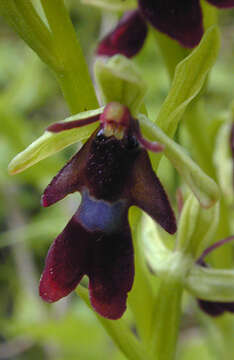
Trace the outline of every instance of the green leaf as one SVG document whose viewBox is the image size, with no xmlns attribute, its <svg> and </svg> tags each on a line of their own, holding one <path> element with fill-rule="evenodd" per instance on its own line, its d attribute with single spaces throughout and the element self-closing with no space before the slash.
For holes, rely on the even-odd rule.
<svg viewBox="0 0 234 360">
<path fill-rule="evenodd" d="M 174 77 L 170 91 L 162 106 L 156 121 L 158 126 L 165 131 L 168 136 L 173 137 L 179 121 L 184 113 L 187 106 L 200 91 L 206 79 L 208 73 L 214 64 L 218 54 L 220 46 L 220 40 L 218 26 L 213 26 L 207 30 L 200 43 L 199 46 L 194 49 L 191 54 L 178 64 L 176 68 Z"/>
<path fill-rule="evenodd" d="M 0 0 L 0 14 L 4 16 L 6 20 L 25 42 L 40 56 L 42 60 L 50 66 L 55 68 L 57 67 L 52 38 L 51 34 L 47 27 L 41 19 L 35 10 L 31 2 L 23 0 Z"/>
<path fill-rule="evenodd" d="M 166 146 L 165 147 L 163 154 L 169 159 L 180 174 L 182 178 L 188 185 L 203 207 L 208 208 L 212 206 L 219 198 L 219 190 L 217 185 L 212 178 L 205 174 L 202 170 L 184 151 L 182 147 L 171 139 L 156 125 L 149 121 L 145 115 L 139 114 L 137 117 L 142 127 L 145 131 L 148 136 Z"/>
<path fill-rule="evenodd" d="M 99 7 L 100 7 L 106 10 L 121 11 L 125 11 L 133 8 L 136 7 L 136 0 L 93 0 L 82 0 L 80 1 L 87 5 L 93 5 Z"/>
<path fill-rule="evenodd" d="M 213 301 L 234 302 L 234 270 L 225 270 L 206 268 L 202 267 L 198 265 L 194 265 L 188 274 L 185 281 L 185 285 L 188 291 L 189 291 L 195 296 L 201 299 Z"/>
<path fill-rule="evenodd" d="M 108 104 L 110 102 L 115 101 L 127 106 L 130 110 L 133 116 L 137 114 L 142 103 L 146 92 L 146 85 L 136 67 L 130 60 L 125 57 L 121 55 L 116 55 L 106 62 L 99 59 L 95 65 L 95 73 L 104 104 Z"/>
<path fill-rule="evenodd" d="M 23 171 L 29 167 L 61 150 L 70 145 L 74 143 L 88 138 L 97 125 L 95 124 L 91 124 L 83 127 L 62 131 L 58 133 L 53 133 L 46 130 L 43 135 L 35 141 L 23 151 L 16 156 L 10 163 L 8 169 L 10 174 L 16 174 Z M 83 112 L 70 117 L 65 119 L 63 122 L 67 122 L 84 119 L 92 116 L 101 114 L 104 108 L 99 108 L 99 109 Z"/>
</svg>

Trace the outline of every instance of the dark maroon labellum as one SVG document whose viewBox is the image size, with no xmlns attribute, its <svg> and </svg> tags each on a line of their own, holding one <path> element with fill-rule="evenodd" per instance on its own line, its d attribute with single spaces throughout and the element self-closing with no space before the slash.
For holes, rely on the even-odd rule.
<svg viewBox="0 0 234 360">
<path fill-rule="evenodd" d="M 134 264 L 131 234 L 128 222 L 128 210 L 130 206 L 136 205 L 145 211 L 167 231 L 172 234 L 176 231 L 176 225 L 175 218 L 164 189 L 153 171 L 147 152 L 142 146 L 143 139 L 136 120 L 132 118 L 128 108 L 116 103 L 112 103 L 107 105 L 100 117 L 101 125 L 92 135 L 81 149 L 54 178 L 46 189 L 42 198 L 42 206 L 48 206 L 58 201 L 73 192 L 78 191 L 82 193 L 82 201 L 77 211 L 60 235 L 56 238 L 49 251 L 40 284 L 40 294 L 44 300 L 51 302 L 56 301 L 70 293 L 77 285 L 85 274 L 90 278 L 89 286 L 91 302 L 95 310 L 101 315 L 111 319 L 118 319 L 125 311 L 127 295 L 132 286 L 134 274 Z M 162 149 L 160 145 L 154 143 L 153 150 L 158 151 Z M 58 132 L 59 124 L 55 125 L 51 128 Z M 80 126 L 77 121 L 73 127 Z M 146 145 L 150 143 L 145 139 Z"/>
<path fill-rule="evenodd" d="M 98 55 L 112 56 L 116 54 L 121 54 L 127 57 L 135 56 L 141 49 L 144 43 L 147 33 L 147 27 L 146 23 L 149 22 L 154 28 L 163 33 L 176 40 L 183 46 L 189 48 L 195 47 L 200 41 L 203 35 L 203 18 L 200 0 L 138 0 L 138 10 L 127 12 L 120 20 L 116 27 L 100 42 L 97 51 Z M 234 0 L 206 0 L 211 4 L 219 8 L 230 8 L 234 7 Z"/>
</svg>

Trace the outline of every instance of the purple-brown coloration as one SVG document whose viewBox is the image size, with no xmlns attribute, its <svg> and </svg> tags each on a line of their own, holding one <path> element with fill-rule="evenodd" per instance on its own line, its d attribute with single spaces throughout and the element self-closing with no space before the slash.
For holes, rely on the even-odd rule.
<svg viewBox="0 0 234 360">
<path fill-rule="evenodd" d="M 234 7 L 234 0 L 207 0 L 209 3 L 217 7 L 222 8 L 230 8 Z"/>
<path fill-rule="evenodd" d="M 157 142 L 148 141 L 146 138 L 144 138 L 141 132 L 140 127 L 138 122 L 135 122 L 134 127 L 134 131 L 137 137 L 137 139 L 142 146 L 144 148 L 148 150 L 157 153 L 155 152 L 160 152 L 164 150 L 164 145 L 160 144 Z"/>
<path fill-rule="evenodd" d="M 124 130 L 127 130 L 130 126 L 131 120 L 131 116 L 130 112 L 128 108 L 120 104 L 115 102 L 111 102 L 105 106 L 105 108 L 103 112 L 100 116 L 100 123 L 102 127 L 108 126 L 109 125 L 112 127 L 120 127 Z"/>
<path fill-rule="evenodd" d="M 197 299 L 200 309 L 204 311 L 207 314 L 211 316 L 218 316 L 224 314 L 225 312 L 229 312 L 234 313 L 234 302 L 228 302 L 212 301 Z M 207 267 L 207 265 L 204 260 L 204 257 L 208 255 L 211 252 L 227 243 L 234 240 L 234 235 L 229 237 L 221 240 L 215 243 L 206 249 L 204 251 L 202 254 L 196 262 L 199 265 L 203 267 Z"/>
<path fill-rule="evenodd" d="M 67 130 L 88 125 L 99 120 L 99 115 L 96 115 L 85 119 L 81 119 L 67 122 L 58 122 L 51 125 L 46 130 L 54 133 L 56 133 Z"/>
<path fill-rule="evenodd" d="M 226 312 L 229 312 L 234 313 L 234 302 L 214 302 L 202 300 L 198 299 L 198 303 L 201 310 L 202 310 L 207 314 L 211 316 L 217 316 L 222 315 Z"/>
<path fill-rule="evenodd" d="M 127 292 L 131 289 L 134 275 L 134 263 L 130 229 L 127 223 L 124 220 L 120 227 L 111 233 L 102 230 L 90 231 L 80 222 L 79 209 L 78 210 L 62 232 L 53 243 L 48 253 L 45 268 L 40 283 L 40 294 L 43 299 L 49 302 L 54 302 L 67 295 L 75 288 L 85 274 L 89 276 L 90 281 L 89 286 L 91 303 L 95 310 L 102 316 L 112 319 L 118 319 L 126 309 L 126 304 Z"/>
<path fill-rule="evenodd" d="M 147 33 L 147 27 L 146 23 L 148 22 L 159 31 L 178 41 L 183 46 L 189 48 L 195 47 L 200 41 L 204 32 L 203 25 L 202 8 L 201 10 L 200 0 L 138 0 L 138 10 L 132 11 L 124 15 L 114 30 L 110 33 L 100 42 L 97 53 L 101 55 L 111 56 L 115 54 L 122 54 L 128 57 L 132 57 L 138 53 L 142 47 Z M 211 4 L 219 8 L 230 8 L 234 7 L 234 0 L 206 0 Z"/>
<path fill-rule="evenodd" d="M 138 10 L 133 10 L 135 11 L 130 11 L 124 14 L 117 26 L 114 30 L 105 37 L 100 43 L 97 50 L 98 55 L 112 56 L 116 54 L 121 54 L 126 56 L 130 58 L 138 53 L 142 47 L 144 43 L 147 33 L 147 26 L 141 14 Z"/>
<path fill-rule="evenodd" d="M 203 33 L 202 18 L 202 14 L 199 0 L 159 0 L 155 1 L 149 0 L 138 0 L 139 6 L 142 13 L 145 17 L 155 28 L 180 42 L 183 46 L 191 48 L 197 45 L 201 38 Z"/>
<path fill-rule="evenodd" d="M 203 265 L 203 261 L 206 256 L 216 249 L 224 245 L 229 242 L 234 240 L 234 236 L 230 236 L 230 237 L 225 238 L 213 244 L 209 247 L 205 249 L 197 261 L 198 264 Z"/>
<path fill-rule="evenodd" d="M 145 211 L 167 231 L 172 234 L 176 231 L 176 224 L 174 215 L 164 190 L 153 170 L 147 152 L 140 144 L 134 131 L 136 120 L 132 118 L 127 108 L 119 104 L 113 103 L 113 110 L 109 103 L 101 116 L 102 121 L 99 128 L 92 135 L 81 149 L 54 178 L 45 190 L 42 199 L 43 206 L 49 206 L 73 192 L 78 191 L 82 193 L 82 201 L 77 211 L 63 231 L 52 244 L 48 254 L 45 267 L 40 284 L 40 294 L 44 300 L 52 302 L 58 300 L 72 291 L 78 284 L 85 273 L 89 278 L 89 286 L 91 302 L 96 311 L 101 315 L 111 319 L 117 319 L 122 315 L 126 307 L 127 292 L 131 289 L 134 274 L 132 241 L 128 221 L 128 210 L 130 206 L 136 205 Z M 120 124 L 124 125 L 121 140 L 115 137 L 115 127 Z M 105 130 L 110 126 L 113 131 L 113 135 L 105 136 Z"/>
</svg>

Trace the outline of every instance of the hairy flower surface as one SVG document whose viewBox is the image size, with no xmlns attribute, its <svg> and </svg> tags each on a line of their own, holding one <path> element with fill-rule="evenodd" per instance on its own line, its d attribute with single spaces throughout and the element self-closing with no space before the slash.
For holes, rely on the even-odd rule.
<svg viewBox="0 0 234 360">
<path fill-rule="evenodd" d="M 147 21 L 159 31 L 178 41 L 183 47 L 193 48 L 198 44 L 202 37 L 204 31 L 203 26 L 202 12 L 199 0 L 138 0 L 138 9 L 125 13 L 114 30 L 109 33 L 99 44 L 97 51 L 99 55 L 111 56 L 118 53 L 130 57 L 136 55 L 142 47 L 147 34 Z M 234 7 L 234 0 L 206 0 L 211 4 L 219 8 L 229 8 Z"/>
<path fill-rule="evenodd" d="M 131 115 L 127 107 L 117 103 L 110 103 L 105 108 L 103 113 L 99 116 L 79 122 L 54 124 L 47 129 L 56 132 L 80 126 L 90 122 L 100 120 L 100 125 L 80 150 L 53 179 L 46 189 L 42 198 L 42 206 L 49 206 L 76 191 L 81 192 L 82 198 L 80 206 L 61 234 L 56 238 L 48 253 L 44 270 L 40 283 L 40 294 L 43 299 L 50 302 L 56 301 L 70 293 L 78 284 L 84 275 L 88 275 L 90 297 L 92 306 L 100 315 L 112 319 L 120 318 L 126 308 L 127 294 L 132 287 L 134 275 L 134 258 L 131 234 L 128 221 L 128 208 L 134 204 L 146 212 L 167 231 L 172 234 L 177 230 L 174 215 L 164 190 L 153 170 L 145 147 L 155 151 L 162 151 L 162 146 L 157 143 L 151 143 L 142 137 L 137 121 Z"/>
</svg>

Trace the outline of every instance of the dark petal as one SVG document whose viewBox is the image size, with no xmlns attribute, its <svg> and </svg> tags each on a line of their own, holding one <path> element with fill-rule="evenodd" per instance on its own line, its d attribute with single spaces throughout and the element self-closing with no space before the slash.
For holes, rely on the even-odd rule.
<svg viewBox="0 0 234 360">
<path fill-rule="evenodd" d="M 218 316 L 223 314 L 225 310 L 219 302 L 214 302 L 202 300 L 198 299 L 198 303 L 201 310 L 205 312 L 207 314 L 211 316 Z"/>
<path fill-rule="evenodd" d="M 56 301 L 70 293 L 77 285 L 86 271 L 90 239 L 93 235 L 83 228 L 77 221 L 77 212 L 72 218 L 63 231 L 56 239 L 50 248 L 47 256 L 44 270 L 40 282 L 39 291 L 40 295 L 45 301 L 52 302 Z"/>
<path fill-rule="evenodd" d="M 100 236 L 93 245 L 92 250 L 92 254 L 89 255 L 89 260 L 91 264 L 88 275 L 90 278 L 90 282 L 89 286 L 91 303 L 95 310 L 102 316 L 111 319 L 117 319 L 121 317 L 126 308 L 127 293 L 129 292 L 133 284 L 134 272 L 134 263 L 133 250 L 129 226 L 127 223 L 118 232 L 107 235 Z"/>
<path fill-rule="evenodd" d="M 84 185 L 84 170 L 86 166 L 88 159 L 90 146 L 93 139 L 93 135 L 80 150 L 60 171 L 53 179 L 47 187 L 44 192 L 42 199 L 42 205 L 45 207 L 49 206 L 62 199 L 67 195 L 76 191 L 80 190 L 82 185 Z"/>
<path fill-rule="evenodd" d="M 199 0 L 159 0 L 155 1 L 151 0 L 138 0 L 140 9 L 147 20 L 158 30 L 166 34 L 180 42 L 183 46 L 191 48 L 198 44 L 203 34 L 202 17 L 202 13 Z"/>
<path fill-rule="evenodd" d="M 171 234 L 175 233 L 177 228 L 174 214 L 169 202 L 166 194 L 159 180 L 155 174 L 152 168 L 149 157 L 146 151 L 142 149 L 140 154 L 136 160 L 132 172 L 129 186 L 131 193 L 131 205 L 135 205 L 141 208 L 147 213 L 167 231 Z"/>
<path fill-rule="evenodd" d="M 222 303 L 222 305 L 226 312 L 227 311 L 233 313 L 234 313 L 234 302 L 225 302 L 227 303 Z"/>
<path fill-rule="evenodd" d="M 149 151 L 155 152 L 155 153 L 163 151 L 165 147 L 164 145 L 159 143 L 155 141 L 155 142 L 150 141 L 145 138 L 141 132 L 141 130 L 138 122 L 136 119 L 135 123 L 134 128 L 135 126 L 135 134 L 139 143 L 140 143 L 142 147 Z"/>
<path fill-rule="evenodd" d="M 230 8 L 234 7 L 234 0 L 207 0 L 208 2 L 217 7 L 222 8 Z"/>
<path fill-rule="evenodd" d="M 55 123 L 51 125 L 47 128 L 47 132 L 48 131 L 56 133 L 63 131 L 68 130 L 79 127 L 85 126 L 99 120 L 100 115 L 95 115 L 84 119 L 74 120 L 75 121 L 59 122 Z"/>
<path fill-rule="evenodd" d="M 209 315 L 213 316 L 217 316 L 222 315 L 225 311 L 229 312 L 234 313 L 234 302 L 218 302 L 206 301 L 198 299 L 198 302 L 201 309 Z"/>
<path fill-rule="evenodd" d="M 234 239 L 234 235 L 226 238 L 222 239 L 215 243 L 210 246 L 204 250 L 200 257 L 196 260 L 196 263 L 202 266 L 206 267 L 206 263 L 204 262 L 204 258 L 213 251 L 218 248 L 221 247 L 226 244 L 233 241 Z"/>
<path fill-rule="evenodd" d="M 121 19 L 116 28 L 103 39 L 100 43 L 97 50 L 97 54 L 102 55 L 108 56 L 112 56 L 116 54 L 121 54 L 127 57 L 131 57 L 137 54 L 143 46 L 145 38 L 147 34 L 147 26 L 139 11 L 137 10 L 126 12 Z"/>
</svg>

